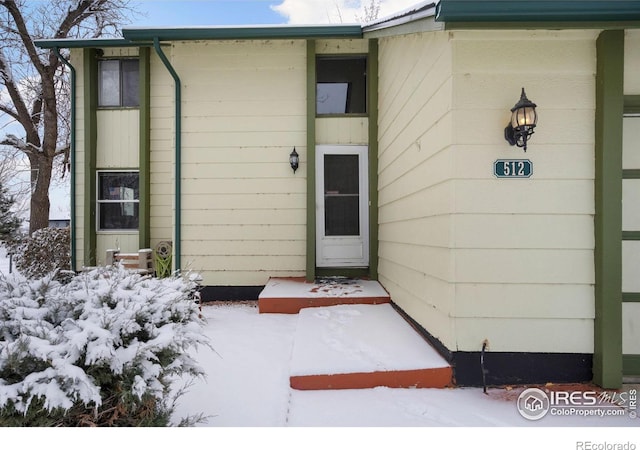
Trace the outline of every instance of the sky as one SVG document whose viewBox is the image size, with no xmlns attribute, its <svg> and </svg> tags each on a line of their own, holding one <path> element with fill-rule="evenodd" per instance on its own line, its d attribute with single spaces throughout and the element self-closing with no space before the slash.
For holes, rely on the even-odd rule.
<svg viewBox="0 0 640 450">
<path fill-rule="evenodd" d="M 131 3 L 142 15 L 134 19 L 131 26 L 179 26 L 286 24 L 325 24 L 354 23 L 364 15 L 364 6 L 370 6 L 371 0 L 183 0 L 135 0 Z M 421 2 L 421 0 L 380 0 L 380 10 L 379 17 L 384 17 L 410 7 Z"/>
</svg>

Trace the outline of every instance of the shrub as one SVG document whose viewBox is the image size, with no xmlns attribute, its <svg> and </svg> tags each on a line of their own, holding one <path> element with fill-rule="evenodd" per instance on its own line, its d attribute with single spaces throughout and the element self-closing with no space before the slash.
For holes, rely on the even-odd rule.
<svg viewBox="0 0 640 450">
<path fill-rule="evenodd" d="M 16 268 L 21 274 L 30 279 L 34 279 L 41 278 L 54 271 L 57 271 L 56 278 L 60 281 L 68 281 L 70 278 L 69 274 L 71 258 L 70 249 L 70 228 L 44 228 L 34 232 L 31 236 L 25 239 L 16 246 L 13 250 L 15 257 Z"/>
<path fill-rule="evenodd" d="M 209 344 L 203 333 L 198 307 L 191 297 L 196 285 L 187 278 L 176 276 L 162 280 L 136 274 L 119 267 L 109 267 L 81 273 L 65 285 L 54 280 L 52 274 L 40 280 L 30 281 L 19 275 L 0 278 L 0 425 L 9 426 L 164 426 L 169 424 L 175 401 L 181 392 L 174 386 L 182 376 L 205 376 L 188 352 L 189 348 Z"/>
</svg>

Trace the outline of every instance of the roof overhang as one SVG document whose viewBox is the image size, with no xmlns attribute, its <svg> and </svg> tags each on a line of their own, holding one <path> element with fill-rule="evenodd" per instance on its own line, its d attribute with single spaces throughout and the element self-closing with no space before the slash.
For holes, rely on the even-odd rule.
<svg viewBox="0 0 640 450">
<path fill-rule="evenodd" d="M 633 0 L 479 0 L 440 0 L 436 7 L 436 21 L 454 24 L 459 23 L 551 23 L 555 22 L 572 23 L 580 22 L 584 25 L 587 23 L 622 22 L 626 23 L 640 21 L 640 1 Z"/>
<path fill-rule="evenodd" d="M 136 47 L 152 45 L 155 40 L 162 42 L 171 41 L 206 40 L 253 40 L 286 39 L 361 39 L 364 35 L 360 24 L 348 24 L 344 25 L 301 25 L 295 26 L 285 25 L 241 26 L 182 27 L 178 28 L 168 27 L 123 28 L 123 38 L 103 39 L 46 39 L 38 40 L 34 43 L 41 48 L 81 48 Z"/>
<path fill-rule="evenodd" d="M 293 26 L 289 25 L 257 26 L 234 26 L 163 28 L 123 28 L 123 34 L 124 38 L 131 41 L 139 42 L 152 41 L 156 39 L 160 41 L 211 40 L 253 40 L 276 39 L 320 39 L 343 38 L 363 38 L 362 28 L 358 23 L 349 25 L 313 25 Z"/>
</svg>

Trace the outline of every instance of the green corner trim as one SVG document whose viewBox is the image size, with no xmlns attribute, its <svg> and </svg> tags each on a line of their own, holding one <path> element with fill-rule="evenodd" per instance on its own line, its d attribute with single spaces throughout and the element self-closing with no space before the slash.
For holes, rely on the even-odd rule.
<svg viewBox="0 0 640 450">
<path fill-rule="evenodd" d="M 623 175 L 623 179 L 640 179 L 640 169 L 623 169 L 622 173 Z"/>
<path fill-rule="evenodd" d="M 624 100 L 623 89 L 624 57 L 624 30 L 606 30 L 601 33 L 596 42 L 597 61 L 596 88 L 595 157 L 596 170 L 595 175 L 595 309 L 593 370 L 595 383 L 605 388 L 619 388 L 622 383 L 622 304 L 621 300 L 622 256 L 622 125 Z"/>
<path fill-rule="evenodd" d="M 640 231 L 623 231 L 622 234 L 622 240 L 625 241 L 639 241 L 640 239 Z"/>
<path fill-rule="evenodd" d="M 623 371 L 624 375 L 629 376 L 640 376 L 640 355 L 624 355 L 622 359 L 623 361 Z"/>
<path fill-rule="evenodd" d="M 368 172 L 369 186 L 369 253 L 370 257 L 369 266 L 369 277 L 376 281 L 378 277 L 378 63 L 378 39 L 369 39 L 369 54 L 367 59 L 368 65 L 367 75 L 368 87 L 369 134 L 368 139 L 368 158 L 369 168 Z"/>
<path fill-rule="evenodd" d="M 84 80 L 84 152 L 84 210 L 83 214 L 84 220 L 83 232 L 84 242 L 84 266 L 96 266 L 96 260 L 96 156 L 97 136 L 98 72 L 97 53 L 95 49 L 85 49 L 83 52 Z"/>
<path fill-rule="evenodd" d="M 306 157 L 307 169 L 307 181 L 306 214 L 307 218 L 306 233 L 306 280 L 313 281 L 316 276 L 316 214 L 315 201 L 316 191 L 315 187 L 316 179 L 315 149 L 316 141 L 316 59 L 315 40 L 311 39 L 307 41 L 307 112 L 307 153 Z"/>
<path fill-rule="evenodd" d="M 150 248 L 150 134 L 150 48 L 145 47 L 139 49 L 140 78 L 139 89 L 140 106 L 139 113 L 139 200 L 139 248 Z"/>
<path fill-rule="evenodd" d="M 628 114 L 640 114 L 640 95 L 628 95 L 624 97 L 624 112 Z"/>
<path fill-rule="evenodd" d="M 622 302 L 625 303 L 633 303 L 640 302 L 640 293 L 624 292 L 622 294 Z"/>
</svg>

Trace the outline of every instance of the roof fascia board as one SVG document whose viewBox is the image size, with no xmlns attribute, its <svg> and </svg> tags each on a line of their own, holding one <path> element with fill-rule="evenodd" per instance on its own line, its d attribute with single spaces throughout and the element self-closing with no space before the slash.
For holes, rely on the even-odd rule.
<svg viewBox="0 0 640 450">
<path fill-rule="evenodd" d="M 43 39 L 34 41 L 34 44 L 38 47 L 43 49 L 60 48 L 98 48 L 121 47 L 139 47 L 142 45 L 136 42 L 132 42 L 126 39 L 121 39 L 115 38 L 113 39 Z"/>
<path fill-rule="evenodd" d="M 433 16 L 425 18 L 406 22 L 395 25 L 388 25 L 383 27 L 367 28 L 364 29 L 364 34 L 366 38 L 379 38 L 403 35 L 414 33 L 428 32 L 445 30 L 445 24 L 435 22 Z"/>
<path fill-rule="evenodd" d="M 537 29 L 542 30 L 558 30 L 581 29 L 627 29 L 640 28 L 640 21 L 629 21 L 627 22 L 487 22 L 483 23 L 473 22 L 449 22 L 444 24 L 444 30 L 517 30 L 528 29 L 533 30 Z"/>
<path fill-rule="evenodd" d="M 342 38 L 363 38 L 363 33 L 361 25 L 317 25 L 315 26 L 268 26 L 246 27 L 204 27 L 182 28 L 124 28 L 123 33 L 125 39 L 138 42 L 152 41 L 155 37 L 161 41 L 210 40 L 281 39 L 319 39 Z"/>
<path fill-rule="evenodd" d="M 536 1 L 524 0 L 441 0 L 436 7 L 436 21 L 473 23 L 474 22 L 514 22 L 568 22 L 629 22 L 640 20 L 640 0 L 540 0 Z"/>
</svg>

